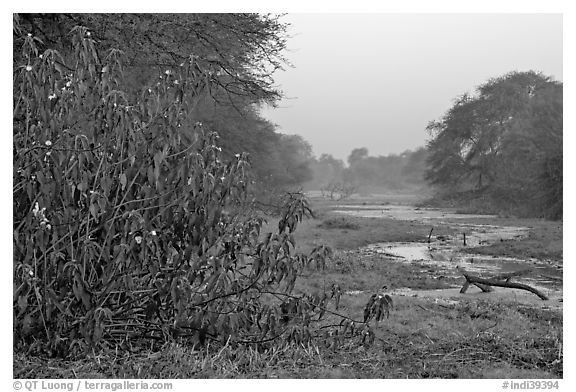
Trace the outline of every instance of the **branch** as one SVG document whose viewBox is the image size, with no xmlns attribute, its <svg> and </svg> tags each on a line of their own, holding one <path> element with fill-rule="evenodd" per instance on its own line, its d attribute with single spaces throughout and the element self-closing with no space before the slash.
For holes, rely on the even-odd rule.
<svg viewBox="0 0 576 392">
<path fill-rule="evenodd" d="M 357 320 L 355 320 L 349 317 L 330 310 L 326 308 L 319 305 L 317 305 L 300 297 L 294 296 L 286 293 L 266 291 L 260 291 L 261 293 L 266 294 L 270 294 L 276 296 L 278 299 L 278 296 L 282 296 L 298 300 L 315 306 L 319 309 L 332 314 L 341 318 L 346 319 L 358 324 L 365 324 L 365 322 Z"/>
<path fill-rule="evenodd" d="M 466 281 L 460 293 L 464 293 L 468 287 L 469 284 L 493 286 L 500 287 L 522 289 L 533 293 L 543 300 L 548 300 L 548 297 L 536 289 L 530 286 L 524 284 L 511 282 L 510 283 L 509 279 L 505 281 L 499 281 L 495 279 L 486 279 L 475 276 L 472 276 L 464 272 L 463 275 L 466 279 Z"/>
</svg>

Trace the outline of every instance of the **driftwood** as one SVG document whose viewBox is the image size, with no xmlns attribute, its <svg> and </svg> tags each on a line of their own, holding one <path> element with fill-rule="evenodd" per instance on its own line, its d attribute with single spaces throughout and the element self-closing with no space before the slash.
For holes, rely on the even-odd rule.
<svg viewBox="0 0 576 392">
<path fill-rule="evenodd" d="M 548 300 L 548 297 L 536 289 L 528 285 L 514 282 L 511 282 L 512 277 L 518 276 L 526 274 L 530 270 L 525 270 L 507 274 L 500 275 L 490 279 L 481 278 L 462 271 L 462 274 L 467 279 L 459 293 L 465 293 L 471 283 L 480 288 L 484 292 L 488 292 L 492 291 L 491 286 L 520 289 L 525 290 L 533 293 L 543 300 Z"/>
</svg>

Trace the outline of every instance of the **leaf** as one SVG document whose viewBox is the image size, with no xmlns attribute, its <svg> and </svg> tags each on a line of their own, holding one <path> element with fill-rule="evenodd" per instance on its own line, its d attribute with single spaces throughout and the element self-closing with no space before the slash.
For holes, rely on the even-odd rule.
<svg viewBox="0 0 576 392">
<path fill-rule="evenodd" d="M 85 290 L 83 282 L 81 277 L 78 271 L 75 271 L 73 283 L 73 292 L 77 300 L 81 300 L 86 310 L 91 309 L 91 297 L 89 293 Z"/>
<path fill-rule="evenodd" d="M 92 339 L 95 344 L 97 342 L 102 338 L 104 329 L 101 322 L 98 319 L 95 323 L 93 333 Z"/>
<path fill-rule="evenodd" d="M 18 317 L 20 317 L 26 310 L 28 306 L 28 297 L 25 295 L 18 297 L 18 306 L 19 310 Z"/>
<path fill-rule="evenodd" d="M 124 190 L 127 184 L 127 178 L 125 173 L 121 173 L 119 177 L 119 180 L 121 185 L 121 189 Z"/>
<path fill-rule="evenodd" d="M 98 211 L 98 204 L 94 203 L 90 204 L 89 210 L 93 218 L 97 219 Z"/>
<path fill-rule="evenodd" d="M 26 336 L 30 335 L 33 329 L 34 321 L 31 315 L 32 314 L 27 314 L 22 321 L 22 332 L 24 336 Z"/>
</svg>

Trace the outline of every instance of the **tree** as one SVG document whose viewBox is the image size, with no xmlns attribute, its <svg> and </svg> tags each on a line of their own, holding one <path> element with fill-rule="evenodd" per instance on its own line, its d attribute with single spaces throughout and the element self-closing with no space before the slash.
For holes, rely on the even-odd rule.
<svg viewBox="0 0 576 392">
<path fill-rule="evenodd" d="M 353 149 L 347 159 L 350 166 L 352 166 L 359 161 L 367 157 L 368 157 L 368 149 L 364 147 L 360 148 L 357 148 Z"/>
<path fill-rule="evenodd" d="M 477 110 L 475 109 L 476 103 L 473 98 L 466 94 L 456 100 L 455 104 L 441 120 L 430 122 L 426 129 L 432 136 L 427 147 L 431 153 L 428 159 L 428 169 L 425 177 L 433 184 L 448 186 L 455 186 L 470 178 L 478 171 L 477 184 L 481 185 L 483 170 L 482 165 L 476 160 L 478 149 L 474 147 L 477 146 L 478 132 L 475 116 Z"/>
<path fill-rule="evenodd" d="M 317 159 L 312 159 L 310 165 L 313 175 L 309 182 L 304 185 L 305 189 L 316 190 L 322 189 L 330 184 L 342 183 L 342 174 L 344 170 L 344 161 L 335 158 L 329 154 L 323 154 Z"/>
<path fill-rule="evenodd" d="M 456 191 L 470 190 L 491 195 L 494 199 L 516 208 L 523 208 L 536 214 L 558 216 L 561 200 L 561 165 L 557 165 L 562 159 L 562 84 L 542 74 L 531 72 L 515 72 L 493 79 L 478 87 L 476 95 L 464 95 L 457 99 L 453 107 L 438 121 L 431 122 L 427 128 L 430 133 L 427 179 L 433 184 Z M 541 207 L 545 205 L 554 207 L 546 213 Z"/>
<path fill-rule="evenodd" d="M 404 180 L 409 183 L 420 185 L 424 183 L 425 174 L 426 168 L 426 162 L 428 154 L 426 147 L 421 147 L 413 151 L 406 151 L 403 155 L 405 154 L 406 158 L 406 162 L 401 171 L 401 175 Z"/>
<path fill-rule="evenodd" d="M 284 184 L 293 185 L 301 184 L 312 179 L 312 173 L 310 164 L 313 159 L 312 147 L 308 142 L 299 135 L 283 135 L 280 136 L 278 148 L 279 155 L 284 169 Z"/>
<path fill-rule="evenodd" d="M 248 153 L 255 179 L 260 184 L 267 184 L 273 186 L 288 186 L 293 185 L 294 181 L 287 173 L 287 167 L 292 158 L 282 155 L 279 150 L 282 143 L 282 135 L 276 132 L 273 124 L 259 116 L 254 106 L 246 104 L 239 106 L 239 110 L 221 105 L 206 96 L 199 102 L 192 116 L 209 128 L 219 133 L 224 158 L 229 159 L 242 152 Z M 299 154 L 298 150 L 292 153 Z"/>
<path fill-rule="evenodd" d="M 210 81 L 209 94 L 223 103 L 234 105 L 235 97 L 249 98 L 253 102 L 267 101 L 273 104 L 281 95 L 273 86 L 272 73 L 287 64 L 282 54 L 286 44 L 286 25 L 280 22 L 278 16 L 254 14 L 205 14 L 20 14 L 15 16 L 17 28 L 38 38 L 42 42 L 37 42 L 40 50 L 48 47 L 58 50 L 62 55 L 62 65 L 72 69 L 75 59 L 73 53 L 66 52 L 72 38 L 68 33 L 75 26 L 80 25 L 86 27 L 92 38 L 105 50 L 116 48 L 123 52 L 124 68 L 127 74 L 127 87 L 134 91 L 163 75 L 167 69 L 172 69 L 187 61 L 193 61 L 199 75 Z M 14 61 L 19 62 L 18 50 L 14 50 Z M 17 36 L 15 45 L 22 45 Z"/>
<path fill-rule="evenodd" d="M 343 161 L 335 158 L 330 154 L 323 154 L 319 157 L 318 162 L 320 164 L 325 165 L 329 167 L 334 171 L 334 175 L 336 175 L 341 172 L 344 168 L 344 164 Z"/>
</svg>

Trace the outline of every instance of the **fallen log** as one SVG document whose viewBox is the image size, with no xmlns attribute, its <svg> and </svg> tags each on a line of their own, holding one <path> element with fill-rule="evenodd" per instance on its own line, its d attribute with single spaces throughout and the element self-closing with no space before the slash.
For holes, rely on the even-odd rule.
<svg viewBox="0 0 576 392">
<path fill-rule="evenodd" d="M 467 290 L 470 284 L 471 283 L 478 287 L 479 288 L 484 292 L 492 292 L 493 290 L 491 287 L 480 283 L 474 282 L 469 282 L 467 279 L 460 291 L 461 294 L 464 294 Z"/>
<path fill-rule="evenodd" d="M 498 280 L 506 280 L 506 282 L 510 282 L 511 279 L 515 277 L 524 276 L 532 273 L 534 269 L 525 269 L 520 271 L 504 273 L 493 277 L 493 279 Z"/>
<path fill-rule="evenodd" d="M 505 281 L 494 279 L 486 279 L 471 275 L 467 273 L 463 273 L 463 275 L 466 279 L 466 281 L 461 289 L 460 293 L 465 293 L 471 283 L 475 285 L 482 289 L 482 291 L 492 291 L 490 290 L 484 290 L 481 286 L 492 286 L 510 288 L 520 289 L 528 291 L 533 293 L 543 300 L 548 300 L 548 297 L 536 289 L 532 287 L 525 284 L 510 282 L 510 277 Z"/>
</svg>

